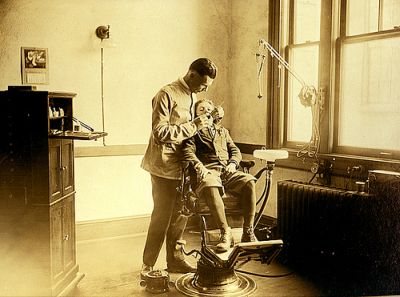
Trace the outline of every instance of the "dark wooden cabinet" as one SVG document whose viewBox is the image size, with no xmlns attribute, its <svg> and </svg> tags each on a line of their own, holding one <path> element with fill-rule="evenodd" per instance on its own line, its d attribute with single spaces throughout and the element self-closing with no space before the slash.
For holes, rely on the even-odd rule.
<svg viewBox="0 0 400 297">
<path fill-rule="evenodd" d="M 76 262 L 75 225 L 74 148 L 74 139 L 94 139 L 107 135 L 105 133 L 74 131 L 73 104 L 74 93 L 25 90 L 8 88 L 10 90 L 0 92 L 0 263 L 0 296 L 54 296 L 68 294 L 83 277 Z"/>
</svg>

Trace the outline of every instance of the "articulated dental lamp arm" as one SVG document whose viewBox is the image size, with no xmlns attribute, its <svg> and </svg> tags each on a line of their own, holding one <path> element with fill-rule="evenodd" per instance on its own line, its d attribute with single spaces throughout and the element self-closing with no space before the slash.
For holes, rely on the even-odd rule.
<svg viewBox="0 0 400 297">
<path fill-rule="evenodd" d="M 301 85 L 301 89 L 298 95 L 300 102 L 303 106 L 311 108 L 312 116 L 312 135 L 309 143 L 302 147 L 296 156 L 300 157 L 307 155 L 310 157 L 316 157 L 319 150 L 320 139 L 319 135 L 320 113 L 324 103 L 324 93 L 323 89 L 317 90 L 315 86 L 306 84 L 302 78 L 284 59 L 268 42 L 263 39 L 259 39 L 259 49 L 260 53 L 256 53 L 256 57 L 266 57 L 262 52 L 264 49 L 268 50 L 271 56 L 279 61 L 279 67 L 283 66 Z M 262 60 L 258 74 L 259 93 L 258 98 L 262 98 L 262 94 L 261 92 L 263 83 L 261 79 L 262 68 L 264 64 Z"/>
<path fill-rule="evenodd" d="M 260 52 L 264 49 L 267 49 L 272 57 L 277 59 L 279 63 L 279 67 L 283 66 L 297 81 L 301 84 L 302 88 L 298 96 L 300 100 L 301 104 L 307 107 L 315 104 L 319 95 L 315 87 L 310 85 L 307 85 L 300 75 L 287 63 L 277 50 L 272 47 L 273 46 L 263 39 L 259 39 L 259 46 Z M 262 57 L 262 61 L 258 70 L 259 88 L 259 93 L 258 98 L 262 98 L 262 89 L 260 81 L 265 55 L 261 53 L 256 53 L 256 57 Z"/>
<path fill-rule="evenodd" d="M 274 49 L 268 42 L 263 39 L 260 39 L 259 42 L 259 46 L 263 47 L 263 48 L 268 50 L 270 52 L 271 56 L 275 58 L 279 61 L 280 65 L 283 65 L 293 76 L 304 88 L 306 86 L 306 84 L 299 74 L 294 70 L 291 67 L 283 58 L 279 53 L 279 52 Z"/>
</svg>

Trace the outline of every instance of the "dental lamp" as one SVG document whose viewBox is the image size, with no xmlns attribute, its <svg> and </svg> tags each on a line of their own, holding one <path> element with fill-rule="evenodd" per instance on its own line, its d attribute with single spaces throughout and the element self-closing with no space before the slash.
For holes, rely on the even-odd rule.
<svg viewBox="0 0 400 297">
<path fill-rule="evenodd" d="M 300 150 L 297 154 L 298 158 L 306 155 L 317 158 L 317 154 L 319 150 L 320 138 L 319 123 L 320 125 L 320 115 L 323 105 L 323 91 L 321 88 L 318 92 L 315 86 L 306 84 L 302 78 L 279 53 L 273 46 L 263 39 L 259 39 L 259 51 L 256 55 L 258 86 L 258 97 L 260 100 L 263 96 L 263 83 L 262 74 L 266 55 L 263 52 L 266 48 L 272 57 L 277 59 L 279 63 L 278 67 L 280 68 L 284 67 L 302 86 L 298 96 L 301 104 L 306 107 L 311 107 L 312 117 L 312 135 L 310 141 L 304 146 Z"/>
</svg>

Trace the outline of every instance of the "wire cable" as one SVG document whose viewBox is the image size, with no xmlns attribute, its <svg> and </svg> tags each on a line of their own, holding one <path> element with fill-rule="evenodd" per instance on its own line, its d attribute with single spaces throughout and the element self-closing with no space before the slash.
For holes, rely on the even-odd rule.
<svg viewBox="0 0 400 297">
<path fill-rule="evenodd" d="M 281 274 L 277 274 L 257 273 L 239 269 L 235 269 L 235 271 L 246 274 L 251 275 L 268 278 L 274 278 L 285 277 L 290 275 L 294 273 L 293 271 L 289 271 L 288 273 Z M 243 266 L 249 262 L 250 260 L 251 259 L 247 259 L 238 265 L 239 268 Z"/>
<path fill-rule="evenodd" d="M 250 272 L 251 271 L 246 271 L 238 269 L 234 270 L 241 273 L 242 273 L 251 275 L 256 276 L 268 278 L 274 278 L 285 277 L 290 275 L 294 273 L 295 272 L 291 271 L 287 273 L 283 274 L 269 274 L 265 273 L 265 274 Z"/>
</svg>

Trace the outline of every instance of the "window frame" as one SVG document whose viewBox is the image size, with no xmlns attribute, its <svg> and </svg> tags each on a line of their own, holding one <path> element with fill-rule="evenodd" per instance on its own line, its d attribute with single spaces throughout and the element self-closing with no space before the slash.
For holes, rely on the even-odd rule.
<svg viewBox="0 0 400 297">
<path fill-rule="evenodd" d="M 335 162 L 335 171 L 339 174 L 346 174 L 346 169 L 349 164 L 363 164 L 382 169 L 400 170 L 400 151 L 392 152 L 390 156 L 378 154 L 371 149 L 366 150 L 361 148 L 343 147 L 338 147 L 338 122 L 340 62 L 341 43 L 356 40 L 375 38 L 386 38 L 392 35 L 400 35 L 400 30 L 394 29 L 364 34 L 357 36 L 346 36 L 346 0 L 321 0 L 321 15 L 326 16 L 321 21 L 319 60 L 319 73 L 318 86 L 322 91 L 324 103 L 320 126 L 321 134 L 321 141 L 318 156 L 319 160 Z M 287 125 L 286 121 L 288 105 L 288 89 L 286 85 L 289 73 L 279 70 L 277 60 L 269 57 L 268 64 L 268 70 L 271 74 L 267 83 L 267 90 L 272 100 L 268 107 L 267 147 L 278 149 L 283 148 L 289 151 L 290 157 L 286 160 L 280 160 L 279 164 L 284 167 L 309 170 L 309 164 L 316 160 L 300 160 L 296 155 L 299 146 L 304 145 L 304 143 L 291 142 L 287 141 Z M 293 6 L 294 0 L 286 0 L 290 10 L 286 10 L 284 0 L 278 1 L 270 0 L 269 4 L 270 10 L 270 22 L 269 41 L 272 46 L 277 49 L 286 61 L 289 56 L 290 33 L 284 32 L 287 28 L 293 32 L 293 22 L 286 23 L 289 17 L 293 20 Z M 381 26 L 381 18 L 378 25 Z M 380 17 L 382 14 L 380 7 Z"/>
<path fill-rule="evenodd" d="M 269 75 L 266 82 L 266 91 L 270 99 L 267 108 L 266 148 L 275 149 L 286 149 L 289 153 L 289 158 L 284 160 L 278 160 L 277 165 L 284 168 L 308 171 L 317 162 L 327 165 L 333 164 L 331 174 L 339 176 L 347 176 L 349 166 L 363 166 L 368 169 L 374 169 L 400 171 L 400 159 L 395 159 L 385 156 L 373 157 L 364 155 L 357 151 L 353 151 L 350 147 L 345 150 L 334 151 L 336 142 L 334 140 L 336 127 L 334 121 L 337 121 L 336 115 L 339 90 L 337 73 L 339 69 L 338 48 L 338 42 L 344 27 L 342 24 L 345 20 L 339 16 L 346 14 L 345 0 L 323 0 L 321 4 L 321 12 L 325 16 L 321 21 L 320 53 L 318 58 L 326 63 L 318 66 L 325 68 L 320 73 L 319 86 L 323 88 L 324 108 L 321 118 L 320 128 L 322 137 L 317 160 L 310 158 L 301 158 L 297 157 L 298 148 L 288 145 L 284 140 L 284 121 L 287 93 L 285 85 L 287 80 L 287 72 L 279 69 L 277 60 L 269 55 L 266 65 Z M 284 10 L 284 0 L 269 0 L 269 20 L 268 41 L 286 60 L 287 54 L 284 45 L 288 37 L 285 31 L 285 16 L 289 11 Z M 260 146 L 243 144 L 243 153 L 251 154 L 254 149 L 259 149 Z M 399 32 L 397 28 L 384 33 L 380 32 L 382 37 L 392 32 Z M 369 33 L 356 38 L 366 38 L 373 33 Z M 349 39 L 357 37 L 345 37 Z"/>
</svg>

